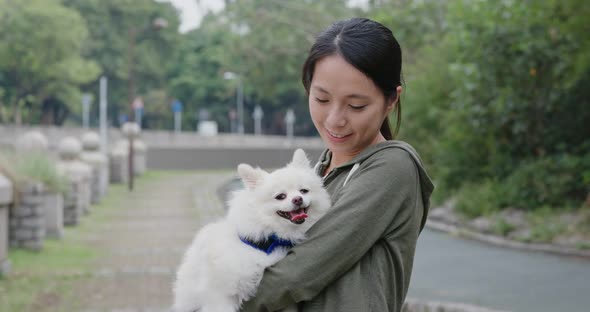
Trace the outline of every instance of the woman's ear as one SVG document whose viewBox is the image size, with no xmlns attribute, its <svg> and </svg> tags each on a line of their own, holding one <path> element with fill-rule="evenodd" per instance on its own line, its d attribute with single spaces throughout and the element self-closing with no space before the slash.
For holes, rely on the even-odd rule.
<svg viewBox="0 0 590 312">
<path fill-rule="evenodd" d="M 396 97 L 394 102 L 397 103 L 398 103 L 402 93 L 403 89 L 401 85 L 396 87 Z"/>
<path fill-rule="evenodd" d="M 392 94 L 388 100 L 386 107 L 387 115 L 392 112 L 395 107 L 399 102 L 403 89 L 401 86 L 397 86 L 395 92 L 396 90 L 395 94 Z"/>
</svg>

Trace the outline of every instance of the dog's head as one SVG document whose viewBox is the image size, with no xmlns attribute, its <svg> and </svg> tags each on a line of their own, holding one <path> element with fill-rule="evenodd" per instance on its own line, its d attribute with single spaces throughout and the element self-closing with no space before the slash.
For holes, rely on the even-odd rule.
<svg viewBox="0 0 590 312">
<path fill-rule="evenodd" d="M 299 149 L 294 152 L 292 161 L 287 166 L 270 173 L 258 168 L 254 168 L 246 164 L 240 164 L 237 169 L 245 187 L 234 200 L 230 206 L 235 216 L 241 216 L 244 222 L 254 223 L 249 226 L 263 229 L 265 234 L 274 233 L 284 238 L 295 239 L 302 234 L 326 212 L 330 205 L 329 195 L 323 187 L 321 178 L 315 174 L 303 150 Z"/>
</svg>

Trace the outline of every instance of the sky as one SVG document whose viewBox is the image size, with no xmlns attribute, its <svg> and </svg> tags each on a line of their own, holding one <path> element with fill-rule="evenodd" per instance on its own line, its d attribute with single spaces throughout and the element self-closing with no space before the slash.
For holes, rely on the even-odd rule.
<svg viewBox="0 0 590 312">
<path fill-rule="evenodd" d="M 167 0 L 170 2 L 181 11 L 181 24 L 179 30 L 181 32 L 185 32 L 195 28 L 199 25 L 202 18 L 209 10 L 218 11 L 222 9 L 224 5 L 224 0 Z"/>
<path fill-rule="evenodd" d="M 216 12 L 224 8 L 224 0 L 167 0 L 181 11 L 181 24 L 179 30 L 181 32 L 186 32 L 199 26 L 202 18 L 207 12 L 211 10 Z M 348 3 L 353 6 L 362 6 L 366 4 L 367 0 L 349 0 Z M 167 1 L 165 0 L 159 0 L 162 1 Z"/>
</svg>

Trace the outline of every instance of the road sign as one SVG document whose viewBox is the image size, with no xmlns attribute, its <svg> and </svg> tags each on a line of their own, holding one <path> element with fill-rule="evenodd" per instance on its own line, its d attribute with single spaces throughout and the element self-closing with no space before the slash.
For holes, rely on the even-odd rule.
<svg viewBox="0 0 590 312">
<path fill-rule="evenodd" d="M 172 110 L 174 113 L 181 112 L 182 112 L 183 108 L 183 104 L 177 99 L 175 99 L 172 104 Z"/>
</svg>

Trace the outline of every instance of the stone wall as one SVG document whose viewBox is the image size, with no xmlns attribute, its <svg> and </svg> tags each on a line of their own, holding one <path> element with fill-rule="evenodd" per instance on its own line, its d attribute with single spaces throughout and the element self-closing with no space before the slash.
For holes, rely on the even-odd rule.
<svg viewBox="0 0 590 312">
<path fill-rule="evenodd" d="M 164 147 L 169 148 L 173 147 L 192 148 L 196 147 L 203 148 L 249 147 L 256 148 L 280 147 L 284 148 L 295 147 L 320 148 L 324 145 L 319 137 L 296 137 L 289 140 L 286 136 L 274 135 L 265 135 L 257 136 L 250 134 L 241 135 L 233 134 L 221 133 L 215 136 L 204 136 L 197 133 L 188 131 L 177 133 L 171 131 L 142 129 L 140 137 L 149 148 L 156 147 Z M 13 139 L 31 130 L 37 130 L 46 135 L 49 142 L 49 148 L 55 150 L 60 139 L 69 136 L 80 137 L 89 130 L 77 127 L 33 126 L 0 125 L 0 145 L 7 144 L 14 144 Z M 108 133 L 108 139 L 109 145 L 113 146 L 113 143 L 124 138 L 121 132 L 118 128 L 109 128 Z M 91 131 L 98 131 L 94 127 Z"/>
<path fill-rule="evenodd" d="M 83 215 L 83 207 L 84 203 L 83 192 L 83 184 L 81 181 L 71 180 L 67 191 L 64 196 L 64 212 L 63 219 L 64 225 L 69 226 L 75 226 L 79 224 L 81 216 Z"/>
<path fill-rule="evenodd" d="M 44 188 L 42 184 L 36 183 L 31 183 L 20 187 L 19 192 L 20 198 L 17 205 L 14 205 L 10 211 L 9 218 L 9 238 L 11 247 L 20 247 L 33 250 L 38 250 L 42 249 L 45 236 L 44 204 Z"/>
</svg>

